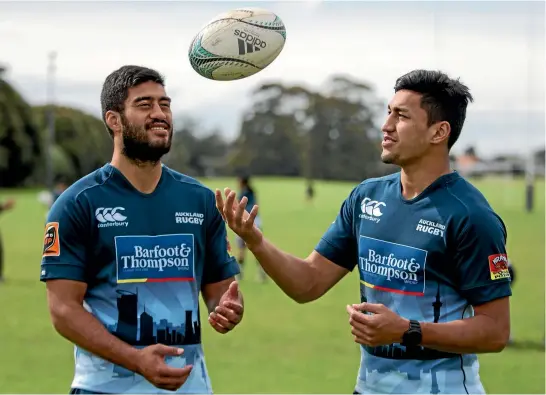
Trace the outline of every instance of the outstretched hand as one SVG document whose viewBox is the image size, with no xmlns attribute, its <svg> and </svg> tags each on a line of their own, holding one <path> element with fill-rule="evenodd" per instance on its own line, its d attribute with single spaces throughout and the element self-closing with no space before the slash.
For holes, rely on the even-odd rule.
<svg viewBox="0 0 546 395">
<path fill-rule="evenodd" d="M 217 189 L 215 194 L 216 200 L 216 206 L 227 224 L 246 244 L 249 249 L 260 244 L 263 239 L 262 232 L 253 224 L 258 213 L 258 207 L 256 204 L 249 213 L 245 210 L 248 202 L 247 197 L 243 197 L 239 203 L 236 199 L 236 192 L 226 187 L 224 191 L 226 199 L 224 203 L 221 191 Z"/>
<path fill-rule="evenodd" d="M 209 314 L 209 318 L 208 320 L 211 326 L 218 332 L 224 334 L 230 331 L 241 322 L 244 312 L 244 307 L 241 294 L 239 290 L 237 281 L 233 281 L 226 292 L 222 296 L 217 307 L 216 307 L 214 311 Z"/>
</svg>

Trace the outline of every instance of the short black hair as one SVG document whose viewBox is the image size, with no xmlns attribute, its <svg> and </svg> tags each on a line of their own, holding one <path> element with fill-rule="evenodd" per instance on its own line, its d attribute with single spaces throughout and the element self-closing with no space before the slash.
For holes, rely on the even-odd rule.
<svg viewBox="0 0 546 395">
<path fill-rule="evenodd" d="M 134 87 L 146 82 L 151 81 L 160 84 L 164 87 L 165 83 L 164 77 L 157 71 L 149 68 L 133 65 L 125 65 L 108 75 L 103 84 L 101 95 L 102 118 L 111 136 L 113 136 L 113 132 L 106 123 L 105 115 L 109 111 L 123 112 L 124 108 L 124 103 L 128 96 L 128 92 L 129 88 Z"/>
<path fill-rule="evenodd" d="M 394 88 L 395 92 L 402 90 L 408 90 L 422 94 L 421 107 L 427 112 L 428 118 L 428 125 L 441 121 L 446 121 L 450 124 L 451 132 L 448 141 L 448 150 L 452 147 L 458 139 L 461 133 L 466 116 L 466 110 L 469 102 L 473 102 L 473 98 L 470 93 L 469 88 L 459 81 L 459 79 L 452 79 L 447 75 L 440 71 L 425 70 L 419 69 L 410 72 L 402 76 L 397 79 Z"/>
</svg>

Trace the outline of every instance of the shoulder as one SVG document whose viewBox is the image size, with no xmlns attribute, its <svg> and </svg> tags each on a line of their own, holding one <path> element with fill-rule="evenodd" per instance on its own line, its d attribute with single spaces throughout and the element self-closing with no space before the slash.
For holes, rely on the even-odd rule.
<svg viewBox="0 0 546 395">
<path fill-rule="evenodd" d="M 100 187 L 106 184 L 112 174 L 111 168 L 106 165 L 81 178 L 69 186 L 54 202 L 50 211 L 55 212 L 73 210 L 77 207 L 83 210 L 89 206 L 87 203 L 90 193 Z"/>
<path fill-rule="evenodd" d="M 446 202 L 452 213 L 452 217 L 459 231 L 486 232 L 499 230 L 506 234 L 506 230 L 505 225 L 501 217 L 496 213 L 487 200 L 483 193 L 470 182 L 464 178 L 459 176 L 447 182 L 445 186 L 446 196 Z"/>
<path fill-rule="evenodd" d="M 384 191 L 397 185 L 400 179 L 400 172 L 387 175 L 381 177 L 369 178 L 363 181 L 359 184 L 355 186 L 351 192 L 351 197 L 356 199 L 364 197 L 372 192 L 379 191 Z"/>
<path fill-rule="evenodd" d="M 192 190 L 198 191 L 207 194 L 213 193 L 213 191 L 201 182 L 194 178 L 174 170 L 164 165 L 163 164 L 163 168 L 172 179 L 182 187 Z"/>
</svg>

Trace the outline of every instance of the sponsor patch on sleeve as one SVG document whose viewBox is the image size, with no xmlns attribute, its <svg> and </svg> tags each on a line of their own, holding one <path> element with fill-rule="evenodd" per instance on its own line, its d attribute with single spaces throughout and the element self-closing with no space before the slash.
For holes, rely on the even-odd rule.
<svg viewBox="0 0 546 395">
<path fill-rule="evenodd" d="M 495 280 L 509 278 L 510 278 L 510 273 L 508 267 L 508 259 L 506 254 L 493 254 L 488 257 L 491 280 Z"/>
<path fill-rule="evenodd" d="M 59 222 L 51 222 L 46 224 L 44 237 L 43 244 L 43 257 L 54 256 L 60 256 L 59 228 Z"/>
</svg>

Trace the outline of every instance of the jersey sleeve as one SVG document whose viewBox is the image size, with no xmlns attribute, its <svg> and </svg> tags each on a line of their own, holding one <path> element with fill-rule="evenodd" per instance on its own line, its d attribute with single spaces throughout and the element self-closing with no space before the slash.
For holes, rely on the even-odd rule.
<svg viewBox="0 0 546 395">
<path fill-rule="evenodd" d="M 215 205 L 214 194 L 211 194 L 213 200 L 209 202 L 208 212 L 210 220 L 207 228 L 205 260 L 202 283 L 205 284 L 219 282 L 234 276 L 240 273 L 239 265 L 236 260 L 231 254 L 231 248 L 227 236 L 227 231 L 222 217 Z"/>
<path fill-rule="evenodd" d="M 64 279 L 87 282 L 86 269 L 86 261 L 87 243 L 90 226 L 88 217 L 80 204 L 74 199 L 61 199 L 53 204 L 46 220 L 44 235 L 40 280 L 45 281 L 55 279 Z"/>
<path fill-rule="evenodd" d="M 461 295 L 467 299 L 470 304 L 478 305 L 492 301 L 496 299 L 512 295 L 510 274 L 508 267 L 508 259 L 506 249 L 506 230 L 502 220 L 490 211 L 484 211 L 469 218 L 457 238 L 456 250 L 454 255 L 459 282 Z"/>
<path fill-rule="evenodd" d="M 358 252 L 357 241 L 354 232 L 353 220 L 356 195 L 356 187 L 342 204 L 339 212 L 334 221 L 329 227 L 317 245 L 315 249 L 319 254 L 338 265 L 352 271 L 357 263 Z"/>
</svg>

